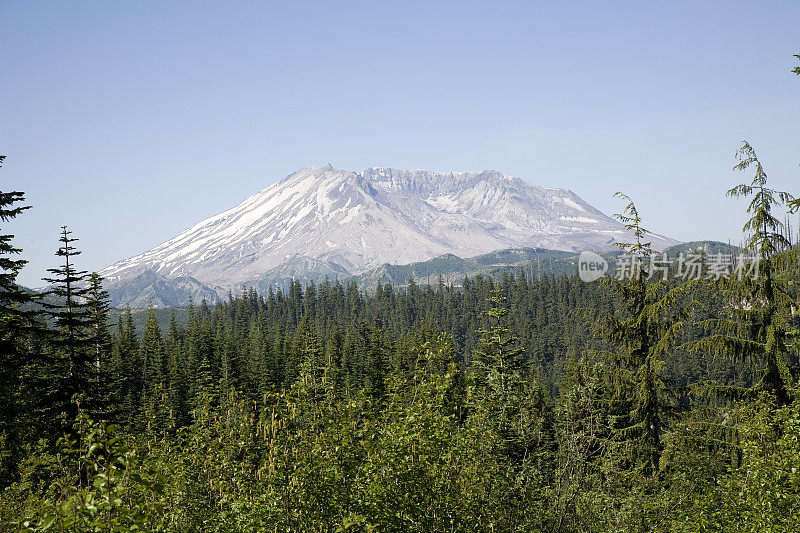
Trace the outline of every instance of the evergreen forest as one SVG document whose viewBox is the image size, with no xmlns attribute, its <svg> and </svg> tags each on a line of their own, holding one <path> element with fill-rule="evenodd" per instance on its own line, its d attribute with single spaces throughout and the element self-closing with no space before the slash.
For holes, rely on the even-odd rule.
<svg viewBox="0 0 800 533">
<path fill-rule="evenodd" d="M 403 289 L 379 284 L 375 291 L 361 292 L 354 283 L 329 282 L 260 293 L 248 288 L 216 305 L 196 301 L 164 327 L 151 306 L 144 327 L 135 327 L 130 309 L 113 315 L 100 276 L 81 270 L 80 243 L 65 225 L 53 239 L 56 252 L 44 295 L 18 286 L 16 277 L 27 261 L 6 228 L 29 208 L 22 192 L 0 192 L 0 531 L 550 531 L 800 531 L 800 389 L 798 383 L 800 284 L 798 247 L 781 212 L 797 212 L 800 205 L 792 193 L 772 190 L 753 147 L 743 142 L 735 167 L 746 179 L 727 193 L 748 200 L 742 251 L 756 258 L 745 275 L 688 277 L 673 270 L 658 278 L 644 259 L 628 278 L 584 282 L 576 275 L 531 277 L 527 272 L 420 286 L 411 279 Z M 620 218 L 636 238 L 623 251 L 645 259 L 655 255 L 647 242 L 646 215 L 622 194 Z"/>
</svg>

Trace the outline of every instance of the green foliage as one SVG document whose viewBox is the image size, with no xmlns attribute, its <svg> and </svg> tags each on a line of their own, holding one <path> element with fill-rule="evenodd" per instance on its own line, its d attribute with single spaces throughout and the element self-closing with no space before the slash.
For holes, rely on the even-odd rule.
<svg viewBox="0 0 800 533">
<path fill-rule="evenodd" d="M 739 428 L 741 457 L 739 465 L 731 465 L 724 474 L 719 476 L 719 482 L 704 484 L 704 491 L 693 491 L 683 502 L 678 521 L 686 531 L 794 531 L 800 528 L 800 452 L 800 406 L 796 403 L 778 409 L 770 396 L 762 396 L 756 403 L 742 408 L 738 416 L 743 422 Z"/>
<path fill-rule="evenodd" d="M 166 502 L 162 499 L 169 469 L 167 465 L 144 464 L 139 452 L 130 449 L 118 435 L 116 426 L 96 423 L 81 413 L 76 420 L 76 437 L 66 436 L 60 440 L 59 468 L 62 474 L 53 482 L 52 487 L 59 496 L 56 500 L 44 499 L 31 517 L 18 523 L 24 531 L 154 531 L 160 525 Z"/>
</svg>

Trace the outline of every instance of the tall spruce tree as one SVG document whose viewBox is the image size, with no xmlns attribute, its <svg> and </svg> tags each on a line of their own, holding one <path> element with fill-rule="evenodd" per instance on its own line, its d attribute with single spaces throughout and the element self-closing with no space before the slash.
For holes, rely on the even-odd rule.
<svg viewBox="0 0 800 533">
<path fill-rule="evenodd" d="M 29 364 L 32 353 L 28 337 L 39 329 L 35 322 L 36 314 L 30 307 L 33 300 L 31 293 L 22 289 L 16 282 L 17 276 L 28 261 L 17 258 L 22 250 L 12 244 L 13 235 L 4 233 L 0 235 L 0 489 L 14 478 L 19 464 L 20 452 L 23 447 L 28 408 L 35 399 L 28 396 L 23 392 L 24 382 L 23 369 Z M 0 220 L 4 225 L 31 207 L 17 204 L 25 201 L 24 192 L 0 192 Z M 0 168 L 4 162 L 5 156 L 0 156 Z"/>
<path fill-rule="evenodd" d="M 213 366 L 214 352 L 213 346 L 214 342 L 214 332 L 208 316 L 208 308 L 204 299 L 198 309 L 190 305 L 186 344 L 187 356 L 189 371 L 189 392 L 191 400 L 191 407 L 196 408 L 201 406 L 208 402 L 215 403 L 219 397 L 218 382 L 215 382 L 215 370 Z"/>
<path fill-rule="evenodd" d="M 523 351 L 519 344 L 518 339 L 511 331 L 507 324 L 507 318 L 509 314 L 506 299 L 501 290 L 494 288 L 489 299 L 491 307 L 484 313 L 489 323 L 489 328 L 478 331 L 479 336 L 478 345 L 472 358 L 473 373 L 478 387 L 485 387 L 493 369 L 497 373 L 494 377 L 498 380 L 496 386 L 504 392 L 509 386 L 506 382 L 510 375 L 522 371 L 524 365 L 523 356 Z"/>
<path fill-rule="evenodd" d="M 468 402 L 474 412 L 484 413 L 492 431 L 496 434 L 501 451 L 513 463 L 520 465 L 548 446 L 551 425 L 549 395 L 541 386 L 536 370 L 527 369 L 523 349 L 508 325 L 510 311 L 505 297 L 500 289 L 494 288 L 489 298 L 490 307 L 485 313 L 490 327 L 479 331 L 480 337 L 471 363 Z"/>
<path fill-rule="evenodd" d="M 53 319 L 56 329 L 51 336 L 50 341 L 54 365 L 54 407 L 66 413 L 71 419 L 77 412 L 72 403 L 77 400 L 85 402 L 90 399 L 94 381 L 94 369 L 93 338 L 90 311 L 86 302 L 89 292 L 87 284 L 89 276 L 88 272 L 76 269 L 73 258 L 82 253 L 72 245 L 79 239 L 71 237 L 72 232 L 64 225 L 59 240 L 61 244 L 56 253 L 64 262 L 60 267 L 47 269 L 52 276 L 43 278 L 51 286 L 47 293 L 54 301 L 44 302 L 45 313 Z"/>
<path fill-rule="evenodd" d="M 176 423 L 181 426 L 186 422 L 188 394 L 188 382 L 185 345 L 185 331 L 177 324 L 174 311 L 171 315 L 166 340 L 164 345 L 166 361 L 166 378 L 168 385 L 168 406 Z"/>
<path fill-rule="evenodd" d="M 110 308 L 109 295 L 102 285 L 102 278 L 96 273 L 91 273 L 89 277 L 89 283 L 86 295 L 86 305 L 88 312 L 89 340 L 91 344 L 93 371 L 93 391 L 91 395 L 94 399 L 95 409 L 106 417 L 113 401 L 111 397 L 114 384 L 112 380 L 114 375 L 109 360 L 111 344 L 111 338 L 108 328 L 108 317 Z"/>
<path fill-rule="evenodd" d="M 142 394 L 146 404 L 154 400 L 157 391 L 164 387 L 164 345 L 155 310 L 151 303 L 149 307 L 141 344 L 142 378 L 143 387 Z"/>
<path fill-rule="evenodd" d="M 106 376 L 111 388 L 116 421 L 128 425 L 132 424 L 138 409 L 141 387 L 139 355 L 139 343 L 130 308 L 126 308 L 125 312 L 118 316 L 117 327 L 112 340 L 110 363 L 110 367 Z"/>
<path fill-rule="evenodd" d="M 548 475 L 552 461 L 550 455 L 552 440 L 552 408 L 549 394 L 542 386 L 535 369 L 527 368 L 523 349 L 508 324 L 511 315 L 504 291 L 496 286 L 491 290 L 488 300 L 489 309 L 484 312 L 489 327 L 480 331 L 469 374 L 465 404 L 468 414 L 467 425 L 484 435 L 487 443 L 504 466 L 502 477 L 510 481 L 508 498 L 510 511 L 514 525 L 511 529 L 526 529 L 522 525 L 536 519 L 529 513 L 536 513 L 530 503 L 538 499 L 539 482 Z"/>
</svg>

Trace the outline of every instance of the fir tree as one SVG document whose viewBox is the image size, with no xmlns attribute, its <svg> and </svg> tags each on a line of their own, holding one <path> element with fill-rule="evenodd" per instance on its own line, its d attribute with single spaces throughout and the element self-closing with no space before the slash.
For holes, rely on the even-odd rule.
<svg viewBox="0 0 800 533">
<path fill-rule="evenodd" d="M 256 320 L 251 321 L 247 340 L 248 350 L 248 356 L 247 375 L 245 379 L 247 391 L 252 400 L 260 399 L 268 392 L 273 391 L 277 383 L 277 377 L 273 375 L 274 370 L 273 353 L 270 341 L 266 334 L 265 317 L 260 313 Z"/>
<path fill-rule="evenodd" d="M 485 414 L 490 428 L 496 433 L 502 454 L 506 456 L 513 462 L 521 465 L 547 446 L 549 427 L 549 394 L 542 389 L 535 371 L 527 372 L 523 349 L 506 323 L 510 313 L 507 302 L 500 289 L 494 288 L 489 299 L 490 307 L 485 313 L 489 321 L 489 328 L 479 331 L 480 335 L 470 371 L 470 402 L 473 410 Z"/>
<path fill-rule="evenodd" d="M 480 338 L 472 359 L 473 373 L 477 381 L 475 386 L 484 387 L 489 377 L 489 373 L 492 368 L 497 369 L 497 377 L 502 379 L 497 384 L 502 391 L 508 387 L 503 380 L 514 373 L 522 370 L 524 365 L 522 349 L 519 345 L 517 337 L 511 333 L 506 321 L 509 311 L 506 304 L 506 299 L 500 289 L 493 289 L 489 301 L 492 307 L 484 313 L 489 322 L 489 329 L 479 330 Z"/>
<path fill-rule="evenodd" d="M 139 343 L 130 308 L 126 308 L 125 312 L 118 316 L 116 330 L 112 339 L 110 362 L 108 373 L 105 377 L 110 387 L 116 414 L 116 421 L 127 425 L 132 423 L 138 409 L 140 401 L 141 381 L 141 366 L 139 362 Z"/>
<path fill-rule="evenodd" d="M 19 454 L 24 442 L 23 436 L 28 417 L 25 413 L 36 398 L 26 397 L 23 390 L 25 377 L 23 371 L 33 356 L 28 339 L 32 334 L 38 334 L 40 328 L 35 324 L 36 313 L 29 308 L 33 300 L 31 293 L 22 289 L 16 282 L 17 276 L 28 261 L 16 258 L 23 251 L 12 244 L 13 234 L 0 234 L 0 487 L 4 487 L 15 476 L 19 463 Z M 24 193 L 15 191 L 11 192 L 0 192 L 0 220 L 4 225 L 31 207 L 15 205 L 25 200 Z M 0 156 L 1 167 L 6 156 Z"/>
<path fill-rule="evenodd" d="M 164 383 L 164 347 L 163 340 L 155 311 L 151 304 L 148 310 L 147 318 L 141 344 L 142 379 L 143 387 L 142 394 L 146 401 L 150 400 L 156 389 L 163 387 Z"/>
<path fill-rule="evenodd" d="M 56 303 L 44 302 L 45 312 L 54 320 L 56 331 L 51 335 L 50 342 L 53 351 L 55 396 L 53 406 L 65 413 L 74 415 L 78 411 L 70 404 L 75 400 L 85 402 L 93 389 L 95 372 L 93 367 L 95 360 L 93 351 L 94 343 L 90 311 L 86 302 L 89 292 L 87 285 L 89 274 L 85 271 L 77 270 L 72 259 L 81 253 L 73 245 L 78 239 L 71 237 L 71 233 L 66 226 L 62 226 L 61 245 L 55 254 L 64 259 L 64 265 L 47 270 L 53 277 L 42 278 L 52 286 L 47 293 Z"/>
<path fill-rule="evenodd" d="M 188 393 L 188 384 L 184 334 L 183 330 L 178 326 L 173 312 L 170 317 L 170 321 L 165 344 L 166 372 L 168 407 L 177 423 L 182 426 L 186 421 Z"/>
<path fill-rule="evenodd" d="M 215 370 L 213 366 L 214 351 L 213 347 L 214 339 L 212 327 L 208 320 L 208 308 L 204 299 L 198 309 L 191 305 L 187 333 L 186 346 L 189 371 L 189 378 L 190 384 L 189 393 L 192 403 L 192 407 L 196 409 L 208 402 L 214 403 L 218 398 L 218 383 L 215 379 Z"/>
<path fill-rule="evenodd" d="M 111 395 L 114 374 L 109 360 L 111 340 L 108 328 L 108 317 L 110 306 L 108 292 L 102 287 L 102 279 L 96 272 L 89 275 L 89 284 L 86 296 L 86 305 L 88 312 L 89 339 L 93 358 L 94 388 L 92 395 L 95 399 L 94 408 L 104 414 L 108 414 L 108 409 L 112 401 Z"/>
</svg>

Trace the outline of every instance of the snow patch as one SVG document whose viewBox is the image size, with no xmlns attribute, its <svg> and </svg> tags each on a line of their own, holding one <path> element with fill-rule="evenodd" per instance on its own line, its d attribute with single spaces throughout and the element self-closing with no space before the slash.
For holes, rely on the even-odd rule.
<svg viewBox="0 0 800 533">
<path fill-rule="evenodd" d="M 569 221 L 586 223 L 593 224 L 597 224 L 598 220 L 592 218 L 577 216 L 562 216 L 558 217 L 562 220 Z"/>
<path fill-rule="evenodd" d="M 352 208 L 347 209 L 345 217 L 339 222 L 342 225 L 347 224 L 356 218 L 360 211 L 362 206 L 359 204 Z M 348 205 L 350 203 L 348 200 Z"/>
<path fill-rule="evenodd" d="M 586 212 L 586 209 L 582 206 L 570 198 L 568 197 L 562 197 L 561 200 L 564 204 L 574 209 L 584 212 Z"/>
</svg>

